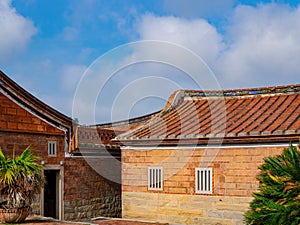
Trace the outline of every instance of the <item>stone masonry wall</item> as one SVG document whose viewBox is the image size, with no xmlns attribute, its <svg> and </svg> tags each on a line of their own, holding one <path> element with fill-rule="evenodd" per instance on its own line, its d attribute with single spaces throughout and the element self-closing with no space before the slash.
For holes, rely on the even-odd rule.
<svg viewBox="0 0 300 225">
<path fill-rule="evenodd" d="M 134 150 L 130 149 L 122 150 L 122 159 L 123 163 L 122 172 L 123 215 L 125 218 L 152 219 L 159 221 L 180 224 L 238 224 L 242 222 L 242 214 L 246 209 L 251 198 L 251 194 L 258 190 L 258 183 L 255 178 L 258 173 L 258 166 L 263 162 L 263 158 L 267 156 L 280 154 L 285 147 L 245 147 L 241 148 L 234 148 L 206 149 L 202 148 L 192 149 L 174 149 Z M 213 194 L 195 194 L 195 168 L 202 168 L 213 168 Z M 159 166 L 163 167 L 163 190 L 159 191 L 149 191 L 147 187 L 148 173 L 148 166 Z M 136 205 L 144 205 L 139 209 Z M 223 223 L 221 218 L 226 218 Z M 220 210 L 223 206 L 224 210 Z M 187 218 L 195 218 L 190 220 Z"/>
<path fill-rule="evenodd" d="M 181 225 L 191 224 L 194 225 L 243 225 L 243 214 L 248 208 L 251 197 L 216 196 L 187 195 L 183 194 L 164 194 L 140 192 L 123 192 L 123 217 L 140 220 L 155 221 L 172 224 Z"/>
<path fill-rule="evenodd" d="M 65 214 L 64 216 L 65 220 L 80 220 L 99 216 L 110 217 L 121 217 L 121 185 L 108 180 L 100 175 L 90 167 L 84 158 L 67 158 L 65 162 L 65 185 L 64 183 L 65 191 L 64 208 Z"/>
</svg>

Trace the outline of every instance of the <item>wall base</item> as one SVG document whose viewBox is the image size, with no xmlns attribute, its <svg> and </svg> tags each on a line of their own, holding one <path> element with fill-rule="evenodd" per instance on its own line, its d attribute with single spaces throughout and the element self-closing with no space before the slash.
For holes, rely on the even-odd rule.
<svg viewBox="0 0 300 225">
<path fill-rule="evenodd" d="M 177 194 L 145 193 L 146 192 L 123 192 L 122 199 L 123 218 L 145 220 L 173 224 L 224 225 L 243 225 L 243 213 L 248 210 L 249 204 L 253 197 L 242 197 L 220 196 L 187 195 Z"/>
</svg>

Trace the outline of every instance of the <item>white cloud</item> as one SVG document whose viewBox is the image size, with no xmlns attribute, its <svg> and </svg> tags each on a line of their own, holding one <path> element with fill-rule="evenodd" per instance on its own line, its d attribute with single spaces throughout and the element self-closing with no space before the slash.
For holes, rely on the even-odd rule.
<svg viewBox="0 0 300 225">
<path fill-rule="evenodd" d="M 229 88 L 261 86 L 277 85 L 295 83 L 299 83 L 300 47 L 299 43 L 300 37 L 300 6 L 297 8 L 292 8 L 287 5 L 271 4 L 262 4 L 255 7 L 241 5 L 236 8 L 224 29 L 224 33 L 218 33 L 216 28 L 203 19 L 195 19 L 189 20 L 176 17 L 161 17 L 148 14 L 142 17 L 137 30 L 141 39 L 151 39 L 168 41 L 182 45 L 190 49 L 200 55 L 211 68 L 216 75 L 223 88 Z"/>
<path fill-rule="evenodd" d="M 190 20 L 174 17 L 157 17 L 153 15 L 150 14 L 143 16 L 138 26 L 138 30 L 141 39 L 169 41 L 170 42 L 185 46 L 201 56 L 207 63 L 214 62 L 223 48 L 222 39 L 221 35 L 217 33 L 216 29 L 205 20 L 201 19 Z"/>
<path fill-rule="evenodd" d="M 260 5 L 256 8 L 248 6 L 241 6 L 236 9 L 230 25 L 227 31 L 227 37 L 225 37 L 229 44 L 227 50 L 223 53 L 222 58 L 216 67 L 218 71 L 224 78 L 225 85 L 230 86 L 242 86 L 275 85 L 299 82 L 300 48 L 299 42 L 300 38 L 300 8 L 294 9 L 284 5 L 269 4 L 267 5 Z"/>
<path fill-rule="evenodd" d="M 11 0 L 2 0 L 0 3 L 0 28 L 1 26 L 0 33 L 0 62 L 4 61 L 17 54 L 23 51 L 26 47 L 32 36 L 37 33 L 37 29 L 34 26 L 33 22 L 17 13 L 15 9 L 11 5 Z"/>
<path fill-rule="evenodd" d="M 186 47 L 201 56 L 212 69 L 221 85 L 221 88 L 230 88 L 253 87 L 276 85 L 291 83 L 299 83 L 300 46 L 298 45 L 300 38 L 300 9 L 293 9 L 283 5 L 268 4 L 255 7 L 245 6 L 240 6 L 235 9 L 229 21 L 228 27 L 224 27 L 224 33 L 218 33 L 216 28 L 203 19 L 186 19 L 168 16 L 164 17 L 147 14 L 141 17 L 136 30 L 141 40 L 157 40 L 175 43 Z M 152 109 L 160 103 L 162 109 L 165 102 L 161 101 L 156 104 L 142 101 L 153 96 L 166 101 L 174 89 L 194 89 L 193 79 L 187 80 L 188 70 L 177 71 L 173 68 L 166 67 L 174 65 L 181 69 L 191 68 L 200 62 L 188 57 L 185 52 L 159 42 L 155 44 L 144 42 L 131 46 L 118 48 L 101 58 L 91 69 L 96 74 L 89 76 L 93 82 L 82 89 L 81 94 L 84 99 L 76 104 L 76 108 L 82 117 L 78 116 L 81 121 L 89 124 L 94 122 L 90 111 L 96 111 L 96 122 L 123 119 L 128 119 L 129 116 L 146 114 L 154 110 L 146 107 L 150 105 Z M 204 88 L 216 85 L 212 82 L 208 82 L 209 78 L 204 71 L 196 70 L 200 78 L 195 80 Z M 72 69 L 77 70 L 77 67 L 70 67 L 67 74 L 73 74 Z M 66 82 L 73 77 L 69 75 L 64 78 Z M 157 79 L 165 78 L 168 82 L 162 82 Z M 107 74 L 109 80 L 104 79 Z"/>
</svg>

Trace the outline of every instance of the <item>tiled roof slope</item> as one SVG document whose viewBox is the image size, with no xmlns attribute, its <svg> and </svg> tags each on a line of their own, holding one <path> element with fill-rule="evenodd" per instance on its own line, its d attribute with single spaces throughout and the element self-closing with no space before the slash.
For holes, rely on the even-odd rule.
<svg viewBox="0 0 300 225">
<path fill-rule="evenodd" d="M 216 139 L 222 139 L 222 143 L 258 142 L 299 141 L 300 133 L 300 84 L 295 85 L 261 88 L 218 91 L 197 91 L 189 90 L 176 92 L 171 96 L 167 105 L 164 109 L 147 123 L 129 132 L 120 135 L 115 139 L 125 144 L 132 144 L 149 145 L 158 143 L 167 145 L 179 141 L 183 144 L 195 143 L 199 144 L 208 142 L 208 140 Z"/>
<path fill-rule="evenodd" d="M 119 145 L 113 144 L 110 140 L 114 138 L 115 134 L 113 130 L 105 129 L 98 129 L 86 126 L 78 126 L 76 129 L 77 146 L 76 151 L 73 152 L 74 155 L 95 156 L 105 156 L 109 157 L 111 156 L 119 158 L 121 153 L 120 152 Z"/>
<path fill-rule="evenodd" d="M 100 124 L 89 126 L 78 126 L 76 129 L 77 147 L 77 151 L 73 154 L 91 155 L 104 156 L 108 156 L 110 155 L 116 157 L 120 157 L 119 143 L 112 142 L 112 139 L 121 134 L 137 127 L 149 120 L 157 114 L 157 112 L 134 118 L 128 120 L 116 121 L 118 122 Z"/>
<path fill-rule="evenodd" d="M 80 145 L 87 144 L 95 144 L 109 147 L 112 146 L 119 146 L 110 140 L 121 134 L 131 130 L 145 123 L 155 116 L 157 112 L 154 113 L 148 114 L 140 117 L 132 118 L 128 120 L 117 121 L 112 123 L 107 123 L 99 124 L 88 126 L 78 126 L 76 130 L 76 136 L 78 139 L 77 143 Z"/>
<path fill-rule="evenodd" d="M 112 130 L 118 135 L 122 133 L 126 132 L 135 128 L 145 123 L 156 116 L 159 112 L 154 112 L 149 114 L 137 117 L 132 118 L 127 120 L 115 121 L 117 122 L 99 124 L 91 126 L 92 127 L 99 129 L 108 129 Z"/>
</svg>

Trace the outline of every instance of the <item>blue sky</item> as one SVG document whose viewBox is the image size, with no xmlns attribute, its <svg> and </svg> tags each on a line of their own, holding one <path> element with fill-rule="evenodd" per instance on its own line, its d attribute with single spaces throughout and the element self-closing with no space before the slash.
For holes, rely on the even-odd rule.
<svg viewBox="0 0 300 225">
<path fill-rule="evenodd" d="M 117 47 L 132 42 L 144 40 L 159 40 L 177 44 L 190 50 L 201 57 L 214 74 L 221 89 L 226 89 L 280 85 L 299 83 L 300 59 L 300 2 L 284 0 L 280 1 L 256 1 L 214 0 L 208 1 L 194 0 L 59 0 L 0 0 L 0 69 L 19 84 L 40 99 L 65 114 L 72 116 L 72 107 L 76 90 L 84 73 L 99 57 Z M 175 89 L 195 89 L 199 87 L 187 76 L 182 76 L 176 69 L 154 64 L 148 63 L 144 65 L 136 65 L 132 68 L 124 69 L 107 83 L 99 95 L 97 102 L 93 103 L 96 114 L 95 122 L 107 122 L 112 120 L 112 111 L 116 112 L 113 120 L 123 119 L 152 112 L 162 108 L 170 95 Z M 145 96 L 140 93 L 146 89 L 131 84 L 140 79 L 154 76 L 164 78 L 167 82 L 148 82 L 146 87 L 154 91 Z M 130 86 L 130 90 L 126 90 L 127 96 L 136 96 L 141 94 L 141 98 L 116 100 L 117 96 Z M 130 106 L 126 115 L 122 114 L 124 107 Z M 155 89 L 164 90 L 156 94 Z M 90 90 L 86 90 L 87 96 Z M 114 102 L 120 102 L 117 106 Z"/>
</svg>

